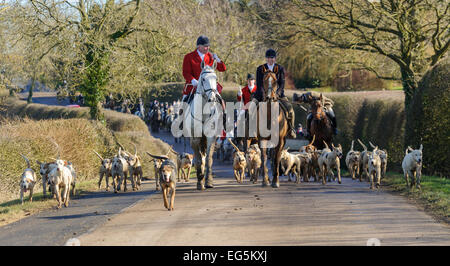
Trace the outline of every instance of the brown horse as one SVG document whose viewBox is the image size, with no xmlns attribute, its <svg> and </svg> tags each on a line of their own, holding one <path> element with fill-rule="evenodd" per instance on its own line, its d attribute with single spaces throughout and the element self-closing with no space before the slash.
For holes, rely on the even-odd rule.
<svg viewBox="0 0 450 266">
<path fill-rule="evenodd" d="M 259 146 L 261 150 L 263 165 L 263 172 L 262 170 L 263 179 L 262 186 L 268 186 L 269 184 L 267 162 L 268 158 L 267 151 L 268 148 L 267 143 L 270 138 L 277 138 L 277 145 L 273 147 L 272 170 L 273 175 L 272 182 L 272 187 L 277 188 L 279 187 L 279 169 L 281 154 L 285 144 L 285 138 L 288 133 L 288 128 L 289 130 L 286 114 L 282 109 L 280 103 L 278 102 L 277 87 L 277 81 L 276 74 L 271 71 L 267 71 L 264 76 L 263 83 L 264 95 L 266 95 L 265 100 L 267 104 L 267 117 L 260 117 L 260 113 L 257 111 L 257 125 L 258 131 L 257 137 Z M 267 123 L 267 129 L 278 127 L 277 136 L 261 137 L 259 127 L 260 123 Z M 278 117 L 272 117 L 271 108 L 272 103 L 275 103 L 278 108 Z"/>
<path fill-rule="evenodd" d="M 311 136 L 315 136 L 315 140 L 312 144 L 319 149 L 325 148 L 324 142 L 326 142 L 330 148 L 333 140 L 333 132 L 332 128 L 331 123 L 324 110 L 324 106 L 322 94 L 320 94 L 320 98 L 313 98 L 311 104 L 312 119 L 310 129 Z"/>
</svg>

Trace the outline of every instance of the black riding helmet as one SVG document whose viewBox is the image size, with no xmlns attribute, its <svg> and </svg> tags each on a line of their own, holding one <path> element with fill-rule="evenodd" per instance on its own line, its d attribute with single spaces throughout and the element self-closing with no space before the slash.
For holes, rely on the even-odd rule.
<svg viewBox="0 0 450 266">
<path fill-rule="evenodd" d="M 276 57 L 276 51 L 273 49 L 271 48 L 267 50 L 265 56 L 267 58 L 272 58 Z"/>
<path fill-rule="evenodd" d="M 197 41 L 197 45 L 208 46 L 210 45 L 209 38 L 203 35 L 202 35 L 198 37 Z"/>
</svg>

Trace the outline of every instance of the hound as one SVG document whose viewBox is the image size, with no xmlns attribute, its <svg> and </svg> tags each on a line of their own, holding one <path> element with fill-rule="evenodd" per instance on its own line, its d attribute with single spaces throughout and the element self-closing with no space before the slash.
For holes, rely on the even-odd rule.
<svg viewBox="0 0 450 266">
<path fill-rule="evenodd" d="M 57 198 L 58 204 L 57 209 L 61 208 L 62 202 L 64 202 L 64 207 L 68 207 L 69 203 L 70 193 L 70 187 L 72 183 L 72 172 L 67 166 L 66 168 L 67 162 L 59 159 L 55 161 L 57 166 L 50 171 L 48 175 L 51 186 L 52 185 L 54 193 L 55 193 Z M 61 188 L 63 191 L 63 196 L 61 200 Z"/>
<path fill-rule="evenodd" d="M 141 158 L 137 153 L 137 149 L 135 144 L 133 144 L 135 148 L 135 155 L 129 154 L 128 153 L 128 157 L 126 159 L 128 163 L 129 167 L 129 174 L 131 178 L 133 191 L 135 191 L 139 189 L 141 185 L 141 181 L 143 176 L 143 172 L 141 162 Z"/>
<path fill-rule="evenodd" d="M 37 180 L 36 175 L 33 169 L 31 169 L 30 162 L 25 156 L 21 154 L 22 158 L 23 157 L 27 164 L 27 168 L 23 171 L 21 178 L 20 185 L 20 195 L 22 206 L 24 202 L 24 192 L 25 194 L 28 190 L 30 191 L 29 195 L 29 201 L 32 202 L 33 191 L 36 181 Z"/>
<path fill-rule="evenodd" d="M 380 158 L 381 162 L 381 178 L 385 178 L 386 174 L 387 162 L 388 155 L 386 150 L 382 149 L 383 150 L 378 149 L 377 152 Z M 372 148 L 375 148 L 375 144 L 374 146 L 369 140 L 369 144 L 370 144 Z"/>
<path fill-rule="evenodd" d="M 43 196 L 45 198 L 46 198 L 47 186 L 48 183 L 49 185 L 49 180 L 48 176 L 49 172 L 53 170 L 57 166 L 55 162 L 51 162 L 47 163 L 41 162 L 38 160 L 36 160 L 36 162 L 40 167 L 40 174 L 42 178 Z M 56 197 L 52 189 L 52 186 L 49 186 L 49 192 L 52 192 L 53 197 Z"/>
<path fill-rule="evenodd" d="M 60 160 L 64 163 L 65 167 L 67 167 L 71 172 L 72 177 L 71 180 L 71 192 L 72 196 L 74 196 L 76 192 L 76 179 L 77 175 L 73 165 L 70 161 L 63 160 L 59 159 L 59 155 L 58 155 L 58 159 L 50 158 L 55 161 L 54 164 L 55 165 L 54 168 L 57 164 L 57 161 Z M 56 196 L 55 193 L 54 196 Z"/>
<path fill-rule="evenodd" d="M 99 176 L 98 189 L 102 188 L 101 187 L 101 183 L 104 176 L 105 177 L 106 187 L 106 191 L 109 191 L 109 177 L 112 177 L 111 171 L 112 169 L 112 160 L 108 158 L 105 159 L 101 156 L 95 151 L 93 152 L 98 156 L 101 161 L 101 165 L 99 171 Z"/>
<path fill-rule="evenodd" d="M 61 155 L 60 157 L 61 151 L 59 146 L 52 138 L 51 141 L 56 147 L 58 151 L 58 154 L 57 159 L 53 158 L 50 159 L 54 160 L 54 163 L 50 163 L 49 167 L 49 171 L 46 173 L 49 173 L 58 167 L 58 160 L 60 164 L 62 164 L 70 171 L 71 175 L 71 183 L 69 187 L 71 186 L 72 188 L 71 192 L 72 196 L 74 196 L 76 192 L 76 181 L 77 175 L 73 165 L 70 161 L 68 161 L 60 159 Z M 56 197 L 55 191 L 53 189 L 53 196 Z M 54 188 L 54 185 L 50 187 Z M 44 190 L 45 192 L 45 187 Z"/>
<path fill-rule="evenodd" d="M 71 192 L 72 196 L 74 196 L 76 192 L 76 183 L 77 175 L 75 169 L 73 165 L 70 161 L 65 161 L 63 160 L 65 164 L 65 168 L 66 166 L 70 171 L 72 176 L 71 183 Z"/>
<path fill-rule="evenodd" d="M 178 183 L 182 177 L 183 178 L 185 182 L 189 182 L 189 179 L 192 166 L 193 162 L 193 155 L 188 153 L 180 153 L 182 154 L 177 154 L 177 162 L 178 176 L 178 181 L 177 179 Z M 180 173 L 181 171 L 181 175 L 180 177 Z"/>
<path fill-rule="evenodd" d="M 421 144 L 419 149 L 417 150 L 413 150 L 409 147 L 407 148 L 405 152 L 405 156 L 402 162 L 402 166 L 407 187 L 409 187 L 409 176 L 411 176 L 412 180 L 410 187 L 412 188 L 416 183 L 416 187 L 419 189 L 421 188 L 420 184 L 422 165 L 422 153 L 423 145 Z"/>
<path fill-rule="evenodd" d="M 360 177 L 360 182 L 362 182 L 363 174 L 364 176 L 364 177 L 368 178 L 368 159 L 372 152 L 368 151 L 367 147 L 358 139 L 357 139 L 361 146 L 363 147 L 364 151 L 361 152 L 360 157 L 360 172 L 361 170 Z"/>
<path fill-rule="evenodd" d="M 323 151 L 321 150 L 315 150 L 317 151 L 309 152 L 310 155 L 311 153 L 311 162 L 309 171 L 312 177 L 313 176 L 314 178 L 314 182 L 317 182 L 320 178 L 320 173 L 319 158 L 321 155 Z"/>
<path fill-rule="evenodd" d="M 315 140 L 315 135 L 313 135 L 313 138 L 309 144 L 305 146 L 302 146 L 299 150 L 300 154 L 305 152 L 310 154 L 311 156 L 311 161 L 309 165 L 309 171 L 308 169 L 309 175 L 310 175 L 314 177 L 314 181 L 316 182 L 320 178 L 320 174 L 316 174 L 321 172 L 319 167 L 318 160 L 322 152 L 322 150 L 317 150 L 317 149 L 313 144 Z M 307 179 L 309 182 L 309 177 Z"/>
<path fill-rule="evenodd" d="M 370 184 L 370 189 L 374 189 L 374 178 L 376 178 L 376 184 L 377 190 L 380 186 L 381 170 L 381 160 L 378 151 L 378 147 L 375 147 L 375 148 L 369 156 L 368 161 L 369 178 Z"/>
<path fill-rule="evenodd" d="M 232 142 L 230 138 L 227 138 L 228 141 L 232 146 L 235 150 L 233 157 L 233 162 L 234 176 L 237 182 L 239 183 L 243 183 L 245 175 L 245 170 L 247 166 L 247 162 L 246 160 L 245 153 L 240 151 L 236 145 Z"/>
<path fill-rule="evenodd" d="M 221 152 L 222 150 L 222 161 L 224 161 L 228 158 L 232 158 L 230 156 L 232 155 L 233 147 L 228 138 L 227 138 L 223 140 L 222 145 Z"/>
<path fill-rule="evenodd" d="M 177 169 L 175 163 L 166 156 L 153 155 L 147 152 L 148 155 L 157 160 L 162 160 L 161 166 L 159 170 L 159 176 L 160 180 L 159 181 L 163 195 L 164 207 L 168 209 L 169 211 L 174 210 L 174 204 L 176 189 L 177 173 Z M 168 197 L 171 192 L 170 198 L 170 202 L 168 201 Z"/>
<path fill-rule="evenodd" d="M 158 191 L 160 190 L 160 186 L 159 182 L 160 178 L 159 173 L 160 175 L 160 169 L 163 161 L 159 159 L 154 159 L 154 158 L 150 161 L 153 162 L 154 167 L 155 179 L 156 187 L 156 191 Z"/>
<path fill-rule="evenodd" d="M 321 171 L 322 181 L 323 184 L 327 184 L 325 179 L 328 174 L 328 182 L 332 181 L 331 180 L 329 173 L 330 173 L 334 180 L 335 179 L 334 174 L 332 170 L 333 168 L 337 170 L 338 179 L 338 183 L 341 184 L 340 164 L 340 160 L 342 157 L 342 146 L 339 144 L 336 148 L 332 142 L 332 145 L 333 151 L 331 151 L 326 143 L 327 142 L 324 142 L 326 148 L 324 148 L 321 155 L 318 160 L 319 166 Z"/>
<path fill-rule="evenodd" d="M 309 182 L 309 177 L 311 173 L 310 169 L 311 169 L 312 160 L 312 156 L 311 153 L 305 152 L 300 152 L 302 153 L 298 153 L 295 155 L 299 158 L 300 162 L 301 173 L 298 174 L 303 176 L 303 181 L 305 182 Z"/>
<path fill-rule="evenodd" d="M 300 183 L 300 179 L 301 163 L 300 158 L 295 155 L 288 152 L 288 148 L 282 150 L 280 159 L 280 163 L 284 169 L 284 175 L 290 176 L 289 177 L 289 181 L 291 181 L 291 177 L 290 175 L 291 171 L 296 177 L 296 183 Z"/>
<path fill-rule="evenodd" d="M 260 169 L 262 164 L 261 156 L 261 152 L 257 144 L 253 144 L 248 148 L 246 153 L 247 167 L 248 171 L 250 175 L 250 182 L 253 181 L 253 183 L 257 183 L 257 178 L 260 173 Z"/>
<path fill-rule="evenodd" d="M 127 182 L 129 167 L 128 163 L 124 157 L 122 157 L 121 147 L 119 150 L 118 155 L 113 158 L 111 172 L 113 183 L 114 193 L 120 192 L 121 188 L 121 184 L 124 183 L 124 192 L 127 191 Z"/>
<path fill-rule="evenodd" d="M 354 145 L 354 141 L 352 140 L 351 148 L 349 152 L 347 153 L 345 162 L 348 169 L 352 178 L 354 181 L 359 174 L 360 158 L 360 152 L 358 151 L 354 151 L 353 149 Z"/>
<path fill-rule="evenodd" d="M 317 149 L 313 144 L 315 140 L 315 135 L 313 135 L 313 139 L 312 140 L 308 145 L 304 146 L 302 146 L 299 150 L 299 152 L 306 152 L 311 153 L 317 150 Z"/>
</svg>

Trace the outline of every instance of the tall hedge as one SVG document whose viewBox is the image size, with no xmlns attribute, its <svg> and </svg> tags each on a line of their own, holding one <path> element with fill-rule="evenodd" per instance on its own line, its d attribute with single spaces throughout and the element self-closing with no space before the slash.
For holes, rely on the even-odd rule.
<svg viewBox="0 0 450 266">
<path fill-rule="evenodd" d="M 450 177 L 450 156 L 449 152 L 450 144 L 450 113 L 449 109 L 450 103 L 450 59 L 429 70 L 419 83 L 419 87 L 413 98 L 411 105 L 407 113 L 412 118 L 410 124 L 407 129 L 408 136 L 405 145 L 410 145 L 416 148 L 423 144 L 424 173 L 439 175 Z"/>
</svg>

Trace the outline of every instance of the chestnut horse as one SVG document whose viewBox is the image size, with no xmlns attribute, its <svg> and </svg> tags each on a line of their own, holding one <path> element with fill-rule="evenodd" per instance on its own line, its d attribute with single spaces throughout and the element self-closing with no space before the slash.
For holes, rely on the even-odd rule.
<svg viewBox="0 0 450 266">
<path fill-rule="evenodd" d="M 310 127 L 310 132 L 312 136 L 315 136 L 315 140 L 312 144 L 319 149 L 325 148 L 324 142 L 326 142 L 330 148 L 332 146 L 333 136 L 333 132 L 332 128 L 331 123 L 324 110 L 324 104 L 322 94 L 320 94 L 320 98 L 313 98 L 311 104 L 312 119 Z"/>
<path fill-rule="evenodd" d="M 258 135 L 257 133 L 258 144 L 261 150 L 263 166 L 263 172 L 262 170 L 263 179 L 262 186 L 268 186 L 269 184 L 267 163 L 268 159 L 267 150 L 268 148 L 267 143 L 271 138 L 275 138 L 277 141 L 277 145 L 273 147 L 272 168 L 272 172 L 273 176 L 272 181 L 272 187 L 277 188 L 279 187 L 279 169 L 281 154 L 285 144 L 285 138 L 288 133 L 288 123 L 286 113 L 282 110 L 281 105 L 278 100 L 277 89 L 277 81 L 276 74 L 269 70 L 264 75 L 263 82 L 263 86 L 265 98 L 265 102 L 267 103 L 267 117 L 260 117 L 260 113 L 257 111 L 257 121 Z M 259 129 L 259 123 L 267 123 L 267 129 L 278 127 L 277 136 L 261 137 Z M 272 103 L 275 103 L 278 108 L 278 117 L 272 117 Z"/>
</svg>

